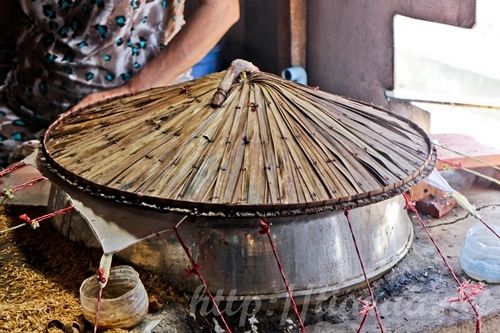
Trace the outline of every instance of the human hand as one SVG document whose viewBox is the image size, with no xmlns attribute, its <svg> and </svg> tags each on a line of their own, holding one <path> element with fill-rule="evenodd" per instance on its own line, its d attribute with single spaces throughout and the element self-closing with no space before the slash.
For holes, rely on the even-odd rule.
<svg viewBox="0 0 500 333">
<path fill-rule="evenodd" d="M 119 87 L 108 90 L 103 91 L 90 94 L 85 97 L 78 103 L 71 108 L 71 111 L 73 111 L 84 108 L 88 106 L 104 100 L 123 95 L 132 93 L 132 92 L 128 85 L 124 85 Z"/>
</svg>

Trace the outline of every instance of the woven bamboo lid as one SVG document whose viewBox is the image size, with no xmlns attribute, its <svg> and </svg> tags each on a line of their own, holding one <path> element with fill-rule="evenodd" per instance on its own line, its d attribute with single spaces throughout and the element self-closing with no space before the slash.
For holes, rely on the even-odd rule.
<svg viewBox="0 0 500 333">
<path fill-rule="evenodd" d="M 158 88 L 101 102 L 87 108 L 63 114 L 46 132 L 43 150 L 47 163 L 53 171 L 69 182 L 95 194 L 123 202 L 188 214 L 238 216 L 302 214 L 364 205 L 396 195 L 429 174 L 435 162 L 435 153 L 427 135 L 415 124 L 381 109 L 284 80 L 274 75 L 256 71 L 249 63 L 235 61 L 229 70 L 175 86 Z"/>
</svg>

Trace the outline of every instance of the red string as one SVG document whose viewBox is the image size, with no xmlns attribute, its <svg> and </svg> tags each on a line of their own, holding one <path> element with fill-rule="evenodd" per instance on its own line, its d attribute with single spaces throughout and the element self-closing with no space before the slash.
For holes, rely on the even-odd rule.
<svg viewBox="0 0 500 333">
<path fill-rule="evenodd" d="M 267 236 L 270 244 L 277 264 L 282 278 L 286 288 L 292 307 L 292 309 L 299 323 L 300 332 L 305 333 L 306 329 L 293 296 L 293 294 L 288 282 L 282 265 L 275 246 L 274 242 L 272 238 L 270 227 L 268 223 L 265 219 L 260 219 L 259 224 L 260 228 L 259 233 Z"/>
<path fill-rule="evenodd" d="M 353 241 L 358 259 L 363 273 L 364 279 L 367 285 L 370 295 L 371 300 L 371 304 L 369 304 L 365 301 L 362 301 L 363 307 L 359 313 L 364 315 L 357 332 L 361 332 L 362 329 L 366 321 L 369 312 L 372 308 L 375 312 L 376 317 L 378 326 L 380 331 L 384 333 L 385 331 L 380 315 L 379 315 L 373 290 L 372 291 L 371 285 L 367 276 L 365 268 L 353 230 L 349 215 L 350 211 L 346 209 L 344 212 Z"/>
<path fill-rule="evenodd" d="M 99 282 L 103 284 L 107 281 L 105 276 L 105 272 L 103 267 L 100 267 L 97 271 L 97 278 Z"/>
<path fill-rule="evenodd" d="M 23 161 L 16 163 L 11 165 L 5 169 L 1 171 L 0 172 L 0 177 L 2 177 L 22 167 L 26 166 L 26 165 Z"/>
<path fill-rule="evenodd" d="M 97 332 L 99 316 L 100 308 L 102 304 L 103 296 L 102 298 L 103 289 L 105 289 L 100 286 L 99 287 L 98 297 L 96 305 L 96 311 L 94 321 L 94 328 L 93 332 L 95 333 Z M 100 267 L 96 272 L 96 277 L 98 281 L 102 284 L 106 283 L 107 280 L 105 276 L 105 271 L 103 267 Z"/>
<path fill-rule="evenodd" d="M 24 221 L 25 224 L 30 225 L 35 229 L 39 227 L 39 222 L 43 221 L 56 216 L 65 214 L 66 213 L 75 208 L 73 207 L 75 206 L 70 206 L 65 208 L 49 213 L 32 219 L 25 213 L 19 216 L 20 220 Z"/>
<path fill-rule="evenodd" d="M 265 235 L 270 233 L 270 227 L 266 220 L 261 219 L 260 221 L 259 219 L 259 224 L 260 228 L 259 233 Z"/>
<path fill-rule="evenodd" d="M 98 321 L 100 309 L 102 302 L 102 298 L 103 288 L 99 288 L 98 297 L 96 305 L 96 311 L 95 315 L 94 328 L 93 332 L 96 333 L 97 331 L 98 325 Z M 99 280 L 99 275 L 98 278 Z M 105 281 L 105 278 L 104 279 Z"/>
<path fill-rule="evenodd" d="M 196 263 L 195 262 L 194 266 L 186 268 L 185 271 L 187 277 L 190 278 L 194 275 L 197 275 L 197 272 L 201 269 L 201 265 L 200 265 Z"/>
<path fill-rule="evenodd" d="M 222 313 L 219 308 L 215 299 L 211 292 L 209 290 L 208 285 L 205 279 L 200 270 L 201 266 L 196 263 L 189 250 L 179 233 L 177 229 L 179 228 L 177 224 L 173 229 L 173 230 L 178 241 L 181 246 L 186 254 L 190 262 L 191 266 L 187 271 L 193 275 L 197 275 L 199 279 L 203 285 L 208 296 L 214 308 L 216 309 L 217 313 L 221 320 L 227 333 L 232 333 L 232 332 Z"/>
<path fill-rule="evenodd" d="M 359 312 L 360 315 L 368 315 L 369 312 L 373 309 L 374 309 L 374 305 L 370 303 L 365 300 L 361 299 L 359 299 L 360 303 L 363 305 L 360 311 Z"/>
<path fill-rule="evenodd" d="M 456 301 L 465 301 L 469 303 L 475 314 L 476 318 L 476 333 L 481 333 L 482 323 L 481 316 L 477 307 L 472 301 L 472 297 L 476 296 L 480 293 L 476 293 L 473 290 L 470 295 L 466 290 L 470 290 L 469 284 L 467 282 L 461 282 L 457 276 L 454 272 L 451 266 L 439 247 L 430 233 L 425 223 L 418 212 L 415 206 L 414 202 L 412 202 L 408 194 L 404 192 L 403 196 L 406 204 L 405 209 L 412 211 L 415 215 L 426 233 L 444 262 L 448 270 L 457 284 L 460 296 Z"/>
<path fill-rule="evenodd" d="M 484 290 L 486 285 L 484 283 L 480 282 L 473 282 L 466 280 L 458 287 L 459 298 L 448 300 L 451 302 L 459 302 L 468 300 L 473 298 L 481 294 Z"/>
<path fill-rule="evenodd" d="M 47 179 L 47 178 L 42 176 L 42 177 L 37 178 L 21 184 L 14 186 L 11 189 L 10 187 L 10 191 L 15 192 L 17 192 L 32 186 L 41 181 Z M 0 197 L 5 196 L 7 190 L 5 189 L 1 192 L 0 193 Z"/>
<path fill-rule="evenodd" d="M 363 316 L 358 329 L 357 329 L 356 333 L 359 333 L 362 329 L 364 326 L 370 311 L 375 308 L 374 307 L 373 304 L 361 299 L 359 299 L 360 303 L 363 305 L 360 311 L 359 310 L 359 314 Z"/>
<path fill-rule="evenodd" d="M 73 205 L 50 213 L 32 219 L 26 214 L 22 214 L 19 218 L 27 223 L 29 223 L 35 221 L 40 222 L 59 215 L 62 215 L 74 209 Z"/>
<path fill-rule="evenodd" d="M 462 161 L 454 162 L 449 161 L 440 159 L 437 160 L 448 165 L 449 166 L 456 168 L 461 169 L 463 168 L 463 164 Z"/>
<path fill-rule="evenodd" d="M 23 221 L 27 224 L 31 224 L 32 220 L 26 213 L 23 214 L 18 217 L 18 218 Z"/>
</svg>

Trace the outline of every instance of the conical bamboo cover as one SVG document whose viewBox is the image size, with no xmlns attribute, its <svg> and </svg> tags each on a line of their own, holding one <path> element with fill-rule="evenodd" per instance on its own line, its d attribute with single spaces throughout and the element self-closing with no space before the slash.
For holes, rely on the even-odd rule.
<svg viewBox="0 0 500 333">
<path fill-rule="evenodd" d="M 358 206 L 384 199 L 401 192 L 429 173 L 434 163 L 433 148 L 426 134 L 414 124 L 380 109 L 305 86 L 295 84 L 273 75 L 261 72 L 240 74 L 227 92 L 227 97 L 220 108 L 212 106 L 212 99 L 225 73 L 221 72 L 179 85 L 155 89 L 105 101 L 84 109 L 64 114 L 48 129 L 44 141 L 44 155 L 50 167 L 66 180 L 88 191 L 120 201 L 189 214 L 246 216 L 302 214 Z"/>
</svg>

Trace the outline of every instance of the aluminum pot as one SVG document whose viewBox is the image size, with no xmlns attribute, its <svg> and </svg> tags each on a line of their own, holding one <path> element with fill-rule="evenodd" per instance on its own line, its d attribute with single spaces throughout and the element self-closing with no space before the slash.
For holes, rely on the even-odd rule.
<svg viewBox="0 0 500 333">
<path fill-rule="evenodd" d="M 219 295 L 230 296 L 234 301 L 257 297 L 261 300 L 275 300 L 286 297 L 286 290 L 267 236 L 259 234 L 258 220 L 254 218 L 238 219 L 221 219 L 194 217 L 187 220 L 180 226 L 179 231 L 197 263 L 211 290 Z M 344 213 L 339 210 L 312 215 L 269 219 L 273 239 L 288 280 L 298 300 L 319 301 L 354 287 L 364 281 L 352 238 Z M 404 202 L 400 195 L 384 201 L 351 210 L 350 216 L 354 232 L 369 278 L 373 278 L 380 275 L 395 265 L 408 252 L 413 236 L 413 229 L 407 213 L 403 208 Z M 187 278 L 185 269 L 189 267 L 189 261 L 173 232 L 168 232 L 142 241 L 119 252 L 117 256 L 132 264 L 160 274 L 163 278 L 182 290 L 195 292 L 200 283 L 196 277 Z M 72 214 L 55 218 L 54 224 L 65 236 L 77 241 L 82 241 L 89 246 L 99 245 L 93 233 L 80 214 Z M 49 201 L 49 209 L 54 210 L 67 206 L 67 194 L 54 186 Z M 167 221 L 172 214 L 162 214 Z"/>
</svg>

